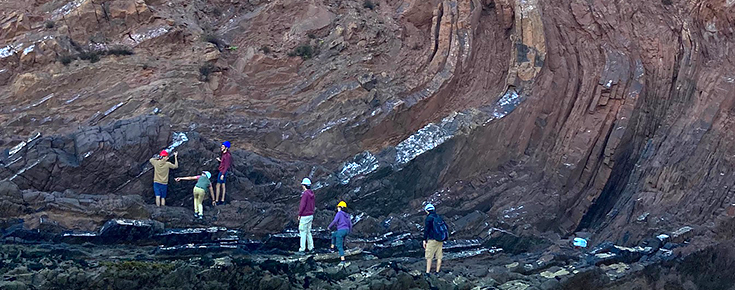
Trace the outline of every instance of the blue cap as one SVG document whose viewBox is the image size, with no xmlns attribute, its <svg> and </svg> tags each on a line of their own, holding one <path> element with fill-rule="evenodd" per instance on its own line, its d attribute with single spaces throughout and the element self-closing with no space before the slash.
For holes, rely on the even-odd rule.
<svg viewBox="0 0 735 290">
<path fill-rule="evenodd" d="M 230 148 L 231 144 L 229 141 L 225 141 L 221 144 L 223 145 L 227 148 Z"/>
</svg>

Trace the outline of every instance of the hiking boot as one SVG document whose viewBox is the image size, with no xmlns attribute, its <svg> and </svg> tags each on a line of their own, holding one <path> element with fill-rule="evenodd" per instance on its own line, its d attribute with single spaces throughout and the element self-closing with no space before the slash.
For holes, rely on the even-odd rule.
<svg viewBox="0 0 735 290">
<path fill-rule="evenodd" d="M 432 274 L 430 273 L 424 273 L 424 277 L 427 279 L 431 278 Z"/>
<path fill-rule="evenodd" d="M 200 220 L 204 219 L 203 218 L 203 214 L 199 214 L 197 218 Z"/>
<path fill-rule="evenodd" d="M 303 251 L 297 251 L 295 254 L 295 255 L 300 256 L 304 256 L 306 253 Z"/>
<path fill-rule="evenodd" d="M 341 261 L 338 263 L 338 267 L 345 267 L 349 266 L 349 263 L 345 261 Z"/>
</svg>

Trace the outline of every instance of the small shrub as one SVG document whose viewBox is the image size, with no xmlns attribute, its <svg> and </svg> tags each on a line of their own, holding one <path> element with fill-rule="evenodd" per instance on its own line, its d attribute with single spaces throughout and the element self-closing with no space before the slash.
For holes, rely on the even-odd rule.
<svg viewBox="0 0 735 290">
<path fill-rule="evenodd" d="M 133 55 L 135 53 L 130 48 L 123 46 L 116 46 L 118 47 L 113 47 L 107 50 L 106 54 L 110 55 L 114 55 L 123 56 Z"/>
<path fill-rule="evenodd" d="M 100 57 L 98 53 L 94 51 L 86 51 L 88 52 L 83 52 L 78 55 L 79 58 L 83 60 L 89 60 L 91 64 L 92 63 L 95 63 L 99 61 L 100 59 Z"/>
<path fill-rule="evenodd" d="M 209 63 L 205 63 L 199 67 L 199 70 L 201 78 L 205 81 L 209 81 L 209 77 L 211 73 L 215 71 L 215 68 L 213 64 Z"/>
<path fill-rule="evenodd" d="M 365 0 L 363 4 L 363 7 L 371 10 L 375 10 L 374 9 L 376 5 L 370 0 Z"/>
<path fill-rule="evenodd" d="M 90 63 L 95 63 L 99 61 L 100 59 L 100 58 L 99 54 L 95 53 L 91 53 L 89 59 Z"/>
<path fill-rule="evenodd" d="M 218 49 L 226 46 L 224 42 L 219 37 L 215 35 L 210 33 L 207 33 L 202 36 L 203 41 L 211 43 L 217 46 Z"/>
<path fill-rule="evenodd" d="M 307 34 L 308 38 L 313 39 L 317 38 L 316 37 L 316 35 L 312 33 L 309 33 Z"/>
<path fill-rule="evenodd" d="M 263 53 L 268 54 L 272 52 L 271 48 L 268 46 L 265 45 L 260 48 L 260 49 Z"/>
<path fill-rule="evenodd" d="M 290 54 L 289 52 L 289 56 L 298 56 L 302 57 L 302 59 L 306 60 L 312 58 L 314 54 L 314 48 L 310 45 L 306 44 L 296 47 Z"/>
<path fill-rule="evenodd" d="M 55 23 L 53 21 L 49 20 L 47 21 L 46 21 L 44 25 L 46 29 L 51 29 L 55 27 Z"/>
<path fill-rule="evenodd" d="M 59 56 L 59 60 L 63 65 L 67 65 L 71 63 L 71 62 L 76 58 L 70 55 L 65 55 L 60 57 Z"/>
</svg>

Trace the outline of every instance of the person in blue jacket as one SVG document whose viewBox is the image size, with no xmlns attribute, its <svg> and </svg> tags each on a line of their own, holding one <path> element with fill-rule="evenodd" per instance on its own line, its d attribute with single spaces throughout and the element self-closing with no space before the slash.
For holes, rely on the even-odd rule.
<svg viewBox="0 0 735 290">
<path fill-rule="evenodd" d="M 430 271 L 433 259 L 437 259 L 436 268 L 436 273 L 439 273 L 442 263 L 443 254 L 442 250 L 443 246 L 443 242 L 438 233 L 435 232 L 434 227 L 434 222 L 440 218 L 436 213 L 434 205 L 430 204 L 427 204 L 424 209 L 427 215 L 425 221 L 423 247 L 425 249 L 426 269 L 426 276 L 430 276 Z"/>
</svg>

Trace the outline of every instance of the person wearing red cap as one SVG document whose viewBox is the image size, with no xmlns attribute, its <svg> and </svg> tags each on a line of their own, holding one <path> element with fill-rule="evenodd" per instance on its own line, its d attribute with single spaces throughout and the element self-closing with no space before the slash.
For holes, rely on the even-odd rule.
<svg viewBox="0 0 735 290">
<path fill-rule="evenodd" d="M 154 166 L 154 172 L 153 187 L 156 198 L 156 206 L 165 206 L 165 200 L 167 193 L 167 187 L 169 175 L 169 170 L 178 168 L 178 162 L 177 158 L 178 152 L 173 153 L 175 162 L 173 163 L 168 162 L 169 158 L 169 154 L 167 150 L 162 150 L 157 158 L 152 158 L 148 161 Z"/>
</svg>

